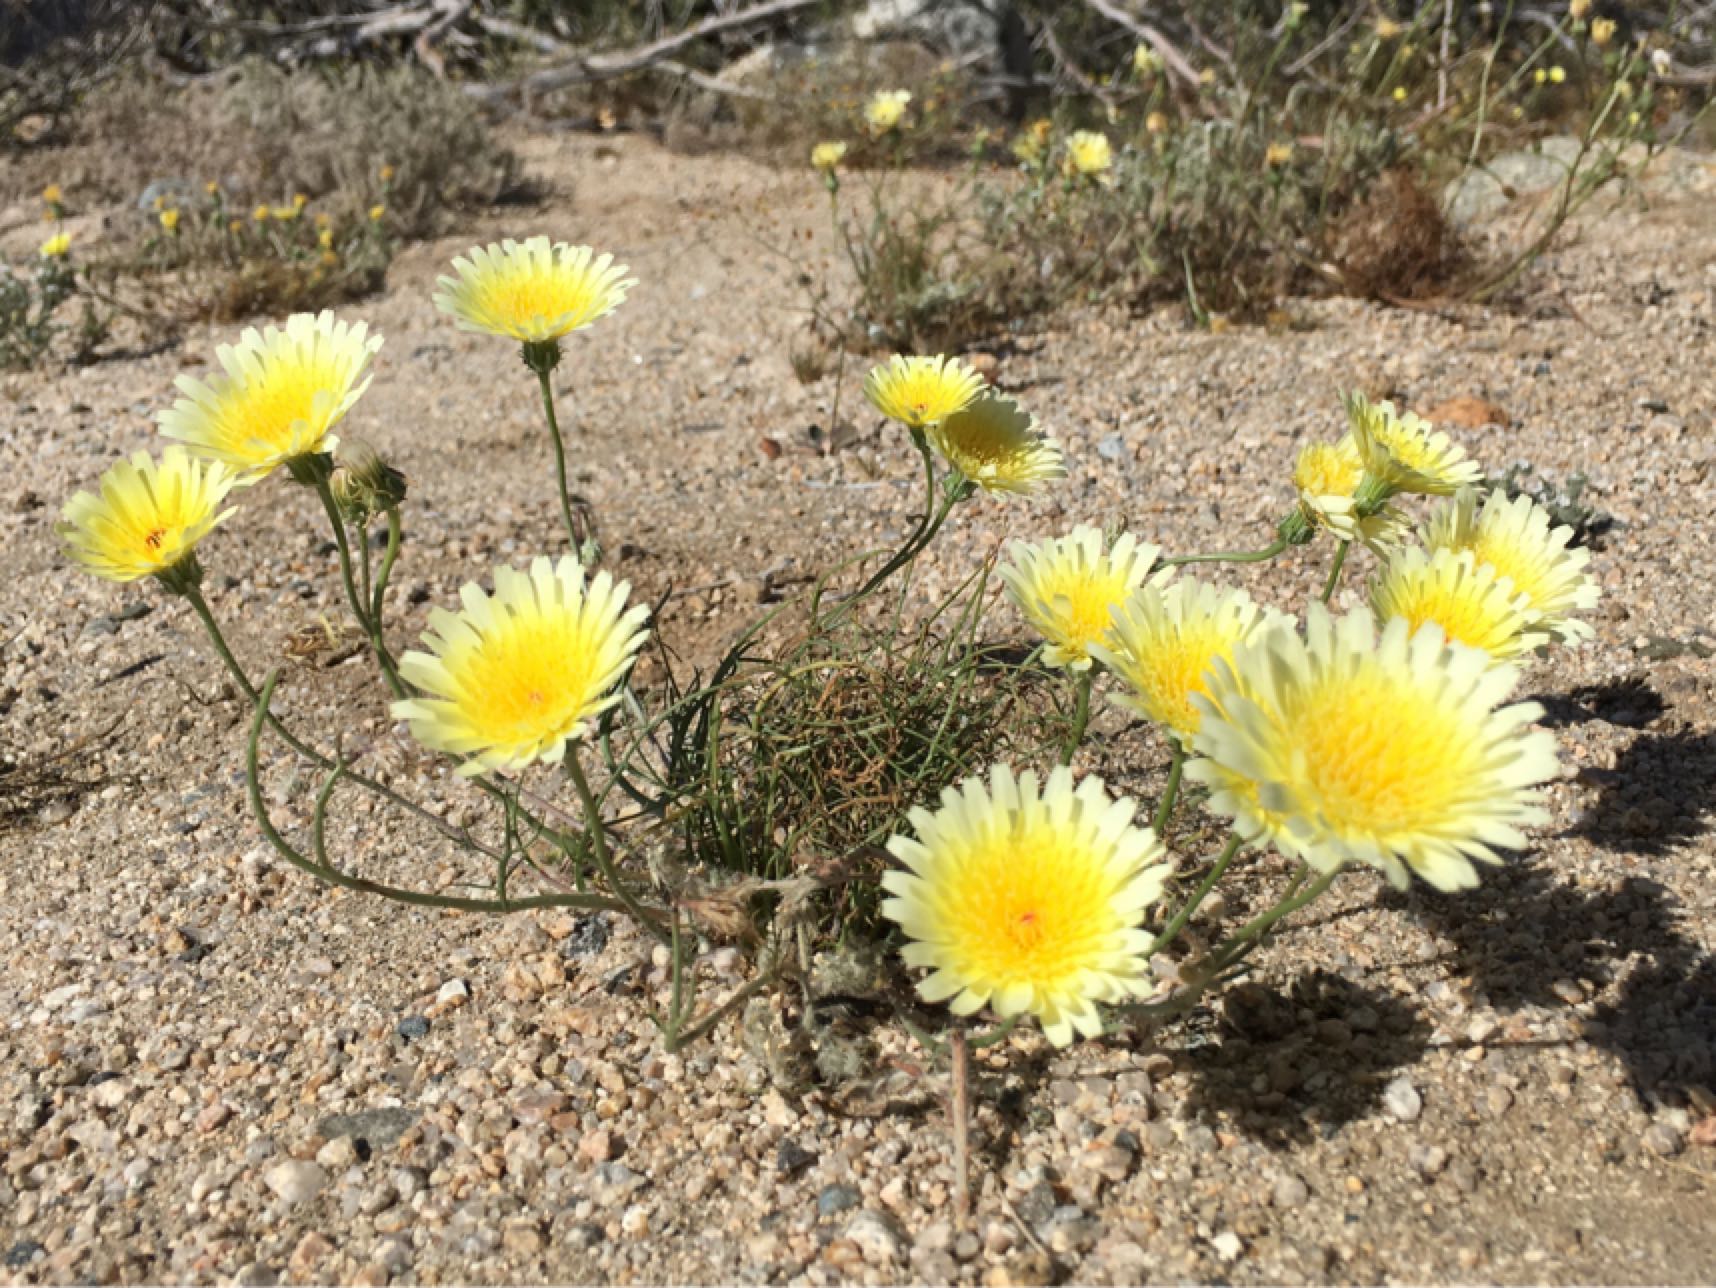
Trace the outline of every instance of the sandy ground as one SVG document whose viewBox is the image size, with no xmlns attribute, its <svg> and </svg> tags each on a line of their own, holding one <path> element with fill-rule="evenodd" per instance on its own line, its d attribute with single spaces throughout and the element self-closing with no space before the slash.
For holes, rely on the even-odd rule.
<svg viewBox="0 0 1716 1288">
<path fill-rule="evenodd" d="M 1187 332 L 1174 317 L 1075 316 L 1000 348 L 1000 378 L 1067 446 L 1072 476 L 1041 503 L 967 506 L 922 576 L 933 592 L 1008 537 L 1123 520 L 1173 551 L 1263 543 L 1298 441 L 1337 432 L 1336 390 L 1356 384 L 1424 408 L 1463 395 L 1500 405 L 1512 427 L 1452 431 L 1495 471 L 1523 461 L 1557 481 L 1579 471 L 1611 523 L 1596 544 L 1596 641 L 1533 666 L 1524 688 L 1545 703 L 1565 761 L 1538 844 L 1469 895 L 1395 894 L 1366 874 L 1343 880 L 1232 1003 L 1144 1043 L 1122 1037 L 1056 1054 L 1031 1035 L 983 1055 L 977 1090 L 981 1181 L 972 1231 L 951 1227 L 949 1146 L 915 1047 L 864 1012 L 839 1019 L 869 1063 L 859 1087 L 808 1087 L 779 1068 L 751 1023 L 665 1057 L 646 1014 L 660 983 L 647 944 L 622 923 L 556 913 L 497 920 L 415 911 L 320 887 L 276 859 L 247 815 L 240 769 L 245 713 L 183 605 L 70 571 L 50 533 L 61 500 L 121 454 L 156 445 L 151 416 L 227 334 L 210 330 L 150 356 L 5 377 L 0 422 L 0 731 L 14 760 L 76 749 L 61 766 L 94 786 L 36 796 L 1 819 L 0 1258 L 15 1281 L 951 1281 L 1711 1281 L 1716 1149 L 1698 1142 L 1716 1090 L 1716 844 L 1716 582 L 1712 582 L 1716 257 L 1708 213 L 1716 176 L 1696 159 L 1665 168 L 1649 197 L 1591 218 L 1506 310 L 1390 311 L 1348 300 L 1297 303 L 1298 329 Z M 858 404 L 856 359 L 844 374 L 853 445 L 825 456 L 835 379 L 800 385 L 788 362 L 802 302 L 784 246 L 818 256 L 825 197 L 811 178 L 721 157 L 677 158 L 642 140 L 520 139 L 527 166 L 556 192 L 538 209 L 504 211 L 399 259 L 385 294 L 355 309 L 388 339 L 348 430 L 387 451 L 412 481 L 394 638 L 493 564 L 559 548 L 551 466 L 529 377 L 505 343 L 458 333 L 428 304 L 434 274 L 473 241 L 540 231 L 616 251 L 640 281 L 623 310 L 574 342 L 556 378 L 613 564 L 652 600 L 676 586 L 660 627 L 697 657 L 742 624 L 759 594 L 902 534 L 917 502 L 910 454 Z M 209 595 L 250 670 L 277 666 L 291 637 L 340 619 L 332 555 L 310 497 L 273 479 L 206 545 Z M 403 739 L 362 656 L 332 664 L 289 663 L 280 709 L 456 819 L 477 817 L 477 800 Z M 443 848 L 352 803 L 330 837 L 367 872 L 444 885 L 454 874 Z M 1148 795 L 1165 756 L 1104 703 L 1084 763 Z M 1323 548 L 1242 580 L 1285 608 L 1311 596 Z M 302 826 L 313 784 L 271 753 L 268 791 L 282 821 Z M 1239 875 L 1229 916 L 1262 904 L 1283 868 L 1261 858 Z M 743 974 L 730 953 L 713 960 L 717 995 Z M 994 632 L 1023 639 L 1018 620 L 998 609 Z"/>
</svg>

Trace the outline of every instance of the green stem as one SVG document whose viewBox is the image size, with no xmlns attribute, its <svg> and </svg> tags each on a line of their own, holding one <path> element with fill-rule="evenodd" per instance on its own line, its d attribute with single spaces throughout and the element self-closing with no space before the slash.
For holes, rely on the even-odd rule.
<svg viewBox="0 0 1716 1288">
<path fill-rule="evenodd" d="M 1081 742 L 1088 726 L 1094 669 L 1094 664 L 1075 674 L 1076 702 L 1072 726 L 1061 753 L 1060 761 L 1061 765 L 1069 765 Z"/>
<path fill-rule="evenodd" d="M 1160 561 L 1160 567 L 1173 567 L 1190 564 L 1218 562 L 1250 563 L 1267 561 L 1282 553 L 1288 546 L 1288 541 L 1278 539 L 1266 548 L 1250 552 L 1220 552 L 1172 557 Z"/>
<path fill-rule="evenodd" d="M 748 1001 L 770 982 L 768 976 L 759 976 L 746 984 L 689 1030 L 676 1033 L 664 1043 L 668 1054 L 672 1054 L 704 1037 L 728 1015 Z"/>
<path fill-rule="evenodd" d="M 577 793 L 586 818 L 586 827 L 592 841 L 591 854 L 612 892 L 641 925 L 663 943 L 671 945 L 673 937 L 649 911 L 643 907 L 619 876 L 608 847 L 605 827 L 597 804 L 578 759 L 576 746 L 568 748 L 565 758 L 566 769 Z"/>
<path fill-rule="evenodd" d="M 1145 957 L 1153 956 L 1172 942 L 1184 928 L 1194 913 L 1225 873 L 1242 845 L 1241 838 L 1232 836 L 1204 878 L 1185 905 L 1177 912 L 1160 934 L 1155 937 Z"/>
<path fill-rule="evenodd" d="M 1186 757 L 1184 749 L 1178 739 L 1174 737 L 1168 778 L 1152 827 L 1158 838 L 1163 838 L 1176 803 Z"/>
<path fill-rule="evenodd" d="M 1338 545 L 1334 559 L 1320 597 L 1322 603 L 1328 604 L 1338 584 L 1350 546 L 1350 541 L 1342 540 Z"/>
<path fill-rule="evenodd" d="M 912 436 L 924 463 L 926 492 L 924 513 L 916 530 L 896 554 L 854 594 L 837 609 L 829 624 L 835 624 L 856 605 L 876 590 L 896 572 L 914 559 L 931 541 L 958 499 L 959 489 L 949 487 L 940 507 L 935 504 L 936 483 L 933 457 L 926 438 L 920 431 Z"/>
<path fill-rule="evenodd" d="M 546 367 L 537 367 L 536 372 L 538 377 L 544 411 L 551 438 L 555 460 L 558 489 L 564 522 L 573 554 L 581 557 L 584 541 L 582 525 L 577 522 L 571 501 L 564 444 L 555 409 L 550 370 Z"/>
<path fill-rule="evenodd" d="M 402 520 L 399 510 L 396 506 L 387 511 L 388 531 L 387 544 L 375 579 L 370 606 L 371 615 L 378 636 L 382 634 L 384 600 L 393 568 L 402 544 Z"/>
<path fill-rule="evenodd" d="M 352 558 L 344 520 L 326 477 L 317 477 L 315 487 L 332 527 L 338 551 L 342 578 L 348 604 L 365 637 L 390 689 L 397 698 L 407 698 L 409 694 L 397 671 L 397 667 L 382 638 L 379 627 L 359 590 L 354 574 Z"/>
<path fill-rule="evenodd" d="M 1304 880 L 1303 870 L 1288 891 L 1272 908 L 1250 921 L 1220 946 L 1212 956 L 1211 967 L 1208 972 L 1212 977 L 1219 974 L 1250 949 L 1247 945 L 1256 943 L 1276 923 L 1312 902 L 1326 891 L 1343 869 L 1338 866 L 1320 877 L 1300 894 L 1293 893 Z"/>
</svg>

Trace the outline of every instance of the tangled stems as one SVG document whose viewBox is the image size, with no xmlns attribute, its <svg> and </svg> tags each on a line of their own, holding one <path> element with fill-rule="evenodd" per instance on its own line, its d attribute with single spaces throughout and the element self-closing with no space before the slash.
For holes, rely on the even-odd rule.
<svg viewBox="0 0 1716 1288">
<path fill-rule="evenodd" d="M 826 625 L 834 626 L 857 604 L 874 592 L 895 573 L 912 562 L 932 541 L 954 506 L 968 494 L 969 488 L 965 479 L 953 471 L 943 485 L 944 493 L 940 506 L 936 505 L 936 482 L 933 456 L 923 431 L 913 429 L 912 438 L 924 462 L 926 493 L 924 513 L 916 529 L 899 551 L 858 590 L 838 608 Z"/>
<path fill-rule="evenodd" d="M 1153 956 L 1167 946 L 1178 936 L 1197 909 L 1222 877 L 1241 847 L 1242 842 L 1239 837 L 1233 835 L 1193 894 L 1152 942 L 1146 957 Z"/>
<path fill-rule="evenodd" d="M 345 522 L 332 491 L 329 471 L 325 466 L 300 473 L 294 470 L 294 476 L 310 483 L 319 496 L 332 528 L 338 552 L 343 584 L 348 604 L 367 641 L 389 687 L 397 698 L 407 698 L 409 694 L 382 636 L 381 605 L 394 560 L 397 556 L 400 537 L 400 523 L 396 509 L 390 511 L 389 546 L 375 587 L 367 594 L 361 594 L 355 577 Z M 367 544 L 363 549 L 365 573 L 368 568 Z"/>
<path fill-rule="evenodd" d="M 588 784 L 574 748 L 569 749 L 564 761 L 568 777 L 572 782 L 586 817 L 586 827 L 592 841 L 591 855 L 610 888 L 632 916 L 664 944 L 673 945 L 674 935 L 664 928 L 655 915 L 644 908 L 621 880 L 615 867 L 607 844 L 606 829 L 600 814 L 600 809 Z"/>
</svg>

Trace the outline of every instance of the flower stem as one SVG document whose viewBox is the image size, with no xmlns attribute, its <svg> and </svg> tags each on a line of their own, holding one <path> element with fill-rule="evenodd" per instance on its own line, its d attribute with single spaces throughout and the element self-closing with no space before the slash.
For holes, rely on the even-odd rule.
<svg viewBox="0 0 1716 1288">
<path fill-rule="evenodd" d="M 1209 975 L 1213 978 L 1246 954 L 1276 923 L 1312 902 L 1326 891 L 1343 869 L 1338 866 L 1320 877 L 1301 893 L 1294 894 L 1303 880 L 1303 872 L 1274 906 L 1245 925 L 1219 947 L 1213 955 Z"/>
<path fill-rule="evenodd" d="M 920 432 L 913 435 L 924 464 L 926 493 L 924 513 L 917 528 L 895 555 L 854 594 L 837 609 L 829 625 L 836 623 L 858 603 L 875 591 L 896 572 L 914 559 L 928 544 L 945 519 L 957 493 L 951 490 L 938 509 L 936 502 L 936 483 L 933 457 L 925 436 Z"/>
<path fill-rule="evenodd" d="M 1278 539 L 1262 550 L 1247 552 L 1219 552 L 1171 557 L 1160 561 L 1160 567 L 1173 567 L 1190 564 L 1218 562 L 1249 563 L 1264 562 L 1277 556 L 1287 549 L 1289 543 L 1284 539 Z"/>
<path fill-rule="evenodd" d="M 1344 540 L 1339 543 L 1326 581 L 1320 596 L 1322 604 L 1328 604 L 1338 584 L 1351 543 Z"/>
<path fill-rule="evenodd" d="M 396 506 L 387 510 L 388 531 L 387 544 L 375 579 L 370 608 L 378 637 L 382 634 L 384 600 L 390 577 L 402 543 L 402 520 L 399 510 Z"/>
<path fill-rule="evenodd" d="M 952 1124 L 954 1183 L 954 1212 L 956 1227 L 962 1231 L 969 1227 L 971 1211 L 969 1180 L 969 1127 L 970 1119 L 969 1096 L 969 1050 L 964 1022 L 956 1018 L 950 1032 L 950 1115 Z"/>
<path fill-rule="evenodd" d="M 379 622 L 360 593 L 355 579 L 349 543 L 344 520 L 326 477 L 317 477 L 314 486 L 326 512 L 333 530 L 340 561 L 341 575 L 349 607 L 367 639 L 373 654 L 393 695 L 403 699 L 409 695 L 382 637 Z"/>
<path fill-rule="evenodd" d="M 1177 738 L 1173 741 L 1168 779 L 1152 825 L 1158 838 L 1163 838 L 1177 800 L 1186 756 L 1183 748 Z"/>
<path fill-rule="evenodd" d="M 585 540 L 582 524 L 578 522 L 571 501 L 564 444 L 555 408 L 550 370 L 546 367 L 537 367 L 536 372 L 538 377 L 545 417 L 549 429 L 554 453 L 559 497 L 564 522 L 573 554 L 581 558 Z"/>
<path fill-rule="evenodd" d="M 566 769 L 577 793 L 585 815 L 586 829 L 592 840 L 591 851 L 594 860 L 613 893 L 640 924 L 664 944 L 672 944 L 673 936 L 636 898 L 620 878 L 608 847 L 605 826 L 574 747 L 569 749 L 565 759 Z"/>
<path fill-rule="evenodd" d="M 1060 761 L 1061 765 L 1070 765 L 1088 727 L 1094 665 L 1076 673 L 1075 685 L 1076 701 L 1072 725 L 1061 753 Z"/>
<path fill-rule="evenodd" d="M 1232 835 L 1211 868 L 1185 905 L 1178 911 L 1163 930 L 1152 942 L 1145 958 L 1153 956 L 1167 946 L 1178 936 L 1197 909 L 1223 876 L 1242 845 L 1241 838 Z"/>
</svg>

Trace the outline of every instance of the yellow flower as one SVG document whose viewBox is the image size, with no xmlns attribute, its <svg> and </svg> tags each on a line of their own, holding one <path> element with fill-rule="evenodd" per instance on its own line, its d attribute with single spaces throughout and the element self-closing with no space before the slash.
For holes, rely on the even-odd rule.
<svg viewBox="0 0 1716 1288">
<path fill-rule="evenodd" d="M 1617 24 L 1614 20 L 1606 18 L 1593 19 L 1591 26 L 1591 39 L 1598 48 L 1605 47 L 1612 41 L 1617 29 Z"/>
<path fill-rule="evenodd" d="M 1148 44 L 1141 42 L 1135 46 L 1132 56 L 1132 65 L 1135 73 L 1141 78 L 1151 76 L 1161 71 L 1163 66 L 1162 59 Z"/>
<path fill-rule="evenodd" d="M 908 818 L 915 837 L 895 834 L 887 848 L 906 868 L 883 874 L 883 915 L 897 923 L 909 941 L 901 954 L 908 966 L 931 970 L 917 987 L 924 1001 L 947 1002 L 954 1015 L 969 1015 L 988 1005 L 1001 1017 L 1035 1016 L 1052 1045 L 1066 1046 L 1076 1033 L 1095 1037 L 1103 1026 L 1095 1003 L 1121 1001 L 1147 992 L 1150 936 L 1140 928 L 1144 911 L 1160 898 L 1171 870 L 1153 830 L 1135 825 L 1136 804 L 1128 799 L 1112 800 L 1100 779 L 1087 777 L 1075 787 L 1070 769 L 1057 767 L 1040 789 L 1037 775 L 996 764 L 986 782 L 977 776 L 943 792 L 940 810 L 913 809 Z"/>
<path fill-rule="evenodd" d="M 626 266 L 614 264 L 611 254 L 596 255 L 590 247 L 553 243 L 544 235 L 519 243 L 512 240 L 471 249 L 468 257 L 453 260 L 454 276 L 438 277 L 434 303 L 463 330 L 486 332 L 532 344 L 547 344 L 596 322 L 622 303 L 635 280 L 626 278 Z"/>
<path fill-rule="evenodd" d="M 1408 94 L 1404 86 L 1398 86 L 1392 91 L 1391 98 L 1397 103 L 1403 103 L 1407 100 Z"/>
<path fill-rule="evenodd" d="M 1558 773 L 1554 738 L 1528 726 L 1543 714 L 1534 702 L 1500 707 L 1518 679 L 1517 669 L 1478 650 L 1449 644 L 1434 624 L 1413 632 L 1405 618 L 1395 618 L 1378 633 L 1368 608 L 1337 620 L 1314 602 L 1304 636 L 1284 627 L 1261 632 L 1214 666 L 1206 695 L 1195 699 L 1204 716 L 1185 775 L 1210 787 L 1209 809 L 1233 819 L 1237 833 L 1254 845 L 1270 844 L 1326 873 L 1354 861 L 1378 867 L 1397 888 L 1405 888 L 1410 870 L 1441 891 L 1475 886 L 1473 862 L 1500 863 L 1499 849 L 1524 848 L 1523 828 L 1548 821 L 1533 787 Z"/>
<path fill-rule="evenodd" d="M 243 226 L 241 220 L 237 218 L 231 218 L 227 225 L 229 233 L 236 234 L 240 232 Z"/>
<path fill-rule="evenodd" d="M 865 380 L 864 391 L 868 401 L 884 416 L 899 421 L 914 430 L 920 430 L 943 420 L 966 407 L 985 388 L 982 378 L 959 358 L 893 355 L 887 363 L 872 368 Z"/>
<path fill-rule="evenodd" d="M 1160 111 L 1152 111 L 1146 116 L 1145 127 L 1150 134 L 1160 134 L 1165 132 L 1169 127 L 1168 117 Z"/>
<path fill-rule="evenodd" d="M 272 207 L 268 214 L 275 220 L 281 222 L 292 222 L 299 218 L 301 208 L 295 205 Z"/>
<path fill-rule="evenodd" d="M 1407 547 L 1395 552 L 1370 584 L 1370 603 L 1379 623 L 1403 617 L 1413 632 L 1426 623 L 1435 623 L 1451 642 L 1477 648 L 1498 659 L 1515 656 L 1547 641 L 1547 635 L 1533 629 L 1539 618 L 1526 595 L 1516 593 L 1511 582 L 1488 563 L 1479 563 L 1471 551 Z"/>
<path fill-rule="evenodd" d="M 1292 158 L 1294 149 L 1292 143 L 1272 143 L 1266 148 L 1265 165 L 1269 168 L 1274 168 L 1287 164 Z"/>
<path fill-rule="evenodd" d="M 179 224 L 179 210 L 172 208 L 161 210 L 159 221 L 163 229 L 170 234 L 176 234 Z"/>
<path fill-rule="evenodd" d="M 1352 435 L 1368 476 L 1386 491 L 1446 495 L 1481 479 L 1481 469 L 1459 446 L 1413 413 L 1398 414 L 1392 402 L 1372 403 L 1356 392 L 1344 399 Z"/>
<path fill-rule="evenodd" d="M 390 164 L 383 164 L 378 171 L 380 181 L 384 184 L 388 184 L 394 179 L 396 172 L 395 167 Z"/>
<path fill-rule="evenodd" d="M 1535 627 L 1570 645 L 1595 634 L 1589 625 L 1572 617 L 1573 612 L 1594 608 L 1601 593 L 1589 570 L 1590 550 L 1570 545 L 1574 532 L 1568 526 L 1552 527 L 1550 512 L 1523 495 L 1510 499 L 1499 491 L 1492 491 L 1479 510 L 1477 491 L 1466 487 L 1427 515 L 1420 534 L 1427 549 L 1472 553 L 1478 563 L 1493 567 L 1497 575 L 1508 580 L 1515 592 L 1526 597 L 1536 618 Z"/>
<path fill-rule="evenodd" d="M 192 560 L 195 545 L 234 510 L 219 508 L 236 480 L 221 464 L 202 464 L 177 445 L 166 447 L 159 462 L 143 451 L 110 467 L 100 479 L 100 496 L 80 491 L 64 506 L 62 521 L 55 527 L 70 557 L 103 579 L 127 583 L 151 575 L 164 577 L 171 586 L 175 572 L 196 576 Z"/>
<path fill-rule="evenodd" d="M 368 218 L 373 222 L 378 222 L 384 217 L 385 211 L 385 205 L 377 204 L 369 208 L 368 213 Z"/>
<path fill-rule="evenodd" d="M 601 571 L 587 584 L 584 566 L 569 555 L 556 563 L 538 556 L 527 573 L 504 566 L 495 570 L 492 596 L 471 582 L 460 589 L 461 612 L 432 609 L 424 641 L 428 651 L 409 650 L 400 660 L 400 673 L 428 696 L 393 704 L 393 716 L 410 722 L 412 734 L 427 747 L 473 758 L 459 768 L 461 775 L 522 768 L 537 762 L 559 763 L 569 742 L 581 736 L 591 720 L 618 701 L 616 690 L 646 637 L 646 606 L 625 606 L 630 586 Z"/>
<path fill-rule="evenodd" d="M 1088 177 L 1100 177 L 1107 174 L 1113 164 L 1113 154 L 1110 142 L 1103 132 L 1080 130 L 1072 133 L 1067 139 L 1066 154 L 1069 171 Z"/>
<path fill-rule="evenodd" d="M 1047 642 L 1043 655 L 1044 665 L 1082 671 L 1091 667 L 1090 647 L 1111 637 L 1113 614 L 1143 582 L 1161 550 L 1156 545 L 1140 545 L 1133 534 L 1122 534 L 1106 552 L 1101 531 L 1089 525 L 1078 525 L 1069 535 L 1039 544 L 1015 541 L 1009 546 L 1009 563 L 999 571 L 1010 597 Z"/>
<path fill-rule="evenodd" d="M 71 233 L 62 231 L 48 238 L 42 242 L 39 248 L 40 255 L 47 258 L 62 258 L 68 255 L 72 240 Z"/>
<path fill-rule="evenodd" d="M 330 227 L 324 227 L 319 230 L 317 238 L 318 244 L 324 251 L 331 250 L 333 243 L 333 229 Z"/>
<path fill-rule="evenodd" d="M 1111 643 L 1092 645 L 1089 652 L 1127 686 L 1114 696 L 1117 703 L 1162 726 L 1187 747 L 1200 726 L 1201 716 L 1191 697 L 1205 692 L 1209 670 L 1215 659 L 1229 657 L 1237 645 L 1261 630 L 1290 620 L 1255 603 L 1242 589 L 1222 589 L 1189 576 L 1169 577 L 1142 586 L 1114 611 Z"/>
<path fill-rule="evenodd" d="M 1364 475 L 1364 465 L 1353 436 L 1348 434 L 1336 443 L 1317 442 L 1304 444 L 1297 457 L 1293 477 L 1301 512 L 1311 524 L 1329 531 L 1337 540 L 1361 542 L 1379 553 L 1399 543 L 1406 518 L 1395 508 L 1385 504 L 1373 514 L 1361 518 L 1357 513 L 1355 495 Z"/>
<path fill-rule="evenodd" d="M 1402 28 L 1400 24 L 1386 17 L 1381 17 L 1376 20 L 1374 27 L 1377 38 L 1382 41 L 1391 41 L 1400 35 Z"/>
<path fill-rule="evenodd" d="M 295 211 L 301 212 L 308 203 L 309 197 L 301 191 L 294 194 L 291 203 Z"/>
<path fill-rule="evenodd" d="M 838 141 L 825 141 L 815 145 L 811 152 L 811 164 L 816 170 L 829 175 L 839 167 L 847 151 L 847 143 Z"/>
<path fill-rule="evenodd" d="M 955 413 L 928 427 L 927 436 L 932 446 L 966 478 L 989 493 L 1034 493 L 1042 482 L 1066 477 L 1063 457 L 1059 446 L 1040 432 L 1035 420 L 1011 399 L 987 390 Z"/>
<path fill-rule="evenodd" d="M 1569 7 L 1569 14 L 1575 21 L 1583 19 L 1592 7 L 1593 0 L 1570 0 Z"/>
<path fill-rule="evenodd" d="M 262 333 L 247 328 L 237 345 L 220 345 L 216 354 L 224 373 L 205 383 L 183 375 L 174 383 L 184 396 L 157 417 L 163 434 L 186 443 L 196 454 L 225 463 L 240 474 L 240 483 L 255 483 L 279 465 L 318 453 L 331 452 L 339 440 L 330 432 L 369 385 L 365 371 L 383 338 L 368 336 L 366 324 L 338 322 L 330 310 L 317 315 L 302 313 L 289 317 L 283 331 L 270 326 Z"/>
<path fill-rule="evenodd" d="M 205 183 L 205 194 L 211 197 L 215 197 L 219 195 L 221 191 L 219 183 L 211 180 Z"/>
<path fill-rule="evenodd" d="M 912 96 L 909 91 L 901 90 L 888 91 L 879 91 L 872 96 L 864 108 L 864 118 L 869 131 L 874 136 L 881 136 L 900 127 Z"/>
<path fill-rule="evenodd" d="M 57 206 L 63 204 L 63 190 L 59 184 L 54 183 L 46 186 L 41 193 L 41 198 L 44 203 L 50 206 Z"/>
<path fill-rule="evenodd" d="M 270 207 L 265 204 L 259 204 L 253 209 L 252 218 L 257 222 L 264 222 L 268 220 L 270 216 Z"/>
<path fill-rule="evenodd" d="M 1564 82 L 1566 78 L 1566 70 L 1560 65 L 1554 65 L 1549 69 L 1548 78 L 1552 84 L 1560 84 Z"/>
<path fill-rule="evenodd" d="M 1548 74 L 1545 69 L 1539 68 L 1533 72 L 1533 83 L 1540 86 L 1546 83 L 1548 78 Z"/>
</svg>

